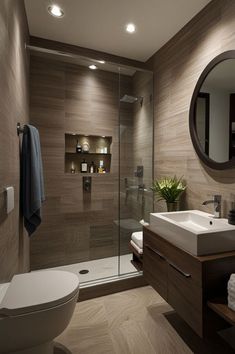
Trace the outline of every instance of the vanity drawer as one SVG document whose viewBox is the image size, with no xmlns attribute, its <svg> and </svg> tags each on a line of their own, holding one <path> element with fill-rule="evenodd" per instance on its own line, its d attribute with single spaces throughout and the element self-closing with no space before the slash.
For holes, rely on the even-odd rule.
<svg viewBox="0 0 235 354">
<path fill-rule="evenodd" d="M 175 310 L 179 314 L 181 318 L 185 320 L 192 329 L 200 336 L 202 336 L 203 313 L 202 312 L 203 308 L 203 304 L 202 289 L 191 282 L 191 280 L 187 273 L 183 273 L 170 264 L 168 264 L 168 302 Z"/>
<path fill-rule="evenodd" d="M 143 241 L 144 245 L 147 244 L 153 248 L 153 249 L 157 250 L 166 257 L 167 252 L 168 254 L 167 248 L 161 240 L 165 241 L 161 238 L 159 236 L 148 229 L 146 228 L 144 228 L 143 237 Z"/>
<path fill-rule="evenodd" d="M 154 249 L 161 253 L 164 256 L 168 263 L 172 263 L 178 268 L 182 270 L 185 273 L 190 275 L 190 282 L 191 282 L 200 287 L 202 286 L 201 268 L 201 264 L 196 257 L 195 257 L 181 249 L 175 246 L 158 235 L 152 231 L 148 228 L 144 228 L 144 244 L 146 243 L 150 245 Z"/>
<path fill-rule="evenodd" d="M 163 256 L 162 255 L 154 250 L 148 243 L 145 243 L 144 248 L 143 270 L 145 279 L 166 301 L 167 299 L 167 263 Z"/>
</svg>

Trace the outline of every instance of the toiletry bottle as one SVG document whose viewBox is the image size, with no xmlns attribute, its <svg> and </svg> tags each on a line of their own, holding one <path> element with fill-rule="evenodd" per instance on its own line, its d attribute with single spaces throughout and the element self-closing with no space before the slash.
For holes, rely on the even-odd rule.
<svg viewBox="0 0 235 354">
<path fill-rule="evenodd" d="M 81 149 L 82 147 L 82 152 L 85 153 L 89 153 L 90 146 L 88 142 L 86 140 L 82 145 Z"/>
<path fill-rule="evenodd" d="M 104 165 L 104 161 L 102 161 L 102 173 L 106 173 L 106 169 Z"/>
<path fill-rule="evenodd" d="M 85 159 L 83 159 L 83 161 L 81 163 L 81 169 L 80 167 L 81 173 L 87 173 L 88 171 L 88 165 Z"/>
<path fill-rule="evenodd" d="M 99 168 L 98 169 L 98 173 L 103 173 L 104 170 L 103 165 L 103 160 L 100 160 Z"/>
<path fill-rule="evenodd" d="M 74 163 L 72 161 L 71 168 L 71 173 L 74 174 L 75 174 L 75 170 Z"/>
<path fill-rule="evenodd" d="M 82 147 L 77 139 L 76 152 L 78 153 L 82 153 Z"/>
<path fill-rule="evenodd" d="M 91 173 L 95 173 L 95 166 L 93 160 L 90 166 L 89 171 Z"/>
</svg>

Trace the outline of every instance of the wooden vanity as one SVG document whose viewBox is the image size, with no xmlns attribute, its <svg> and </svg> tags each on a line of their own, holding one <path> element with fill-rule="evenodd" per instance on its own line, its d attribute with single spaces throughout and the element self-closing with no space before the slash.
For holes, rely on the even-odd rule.
<svg viewBox="0 0 235 354">
<path fill-rule="evenodd" d="M 207 305 L 208 301 L 218 296 L 227 297 L 227 283 L 231 273 L 235 273 L 235 251 L 205 256 L 195 256 L 175 246 L 164 239 L 151 230 L 150 227 L 144 227 L 144 247 L 143 266 L 144 276 L 147 281 L 174 309 L 200 337 L 204 337 L 208 335 L 212 332 L 226 327 L 227 323 L 211 309 Z"/>
</svg>

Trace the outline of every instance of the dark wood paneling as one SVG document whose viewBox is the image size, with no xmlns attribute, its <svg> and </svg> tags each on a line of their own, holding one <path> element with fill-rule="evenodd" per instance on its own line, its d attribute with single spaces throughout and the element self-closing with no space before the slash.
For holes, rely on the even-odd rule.
<svg viewBox="0 0 235 354">
<path fill-rule="evenodd" d="M 227 252 L 213 255 L 197 257 L 173 245 L 152 231 L 148 227 L 144 227 L 144 246 L 143 263 L 144 275 L 146 279 L 179 314 L 194 330 L 201 337 L 207 336 L 214 332 L 227 326 L 227 323 L 207 308 L 207 301 L 216 296 L 221 295 L 227 296 L 227 284 L 230 274 L 235 272 L 235 252 Z"/>
<path fill-rule="evenodd" d="M 144 266 L 143 268 L 144 272 L 144 276 L 147 282 L 167 301 L 168 300 L 167 277 L 168 279 L 168 266 L 166 261 L 164 257 L 163 257 L 153 249 L 146 243 L 144 249 Z"/>
<path fill-rule="evenodd" d="M 235 311 L 231 310 L 228 306 L 227 299 L 225 298 L 217 298 L 219 299 L 214 299 L 210 301 L 208 301 L 208 305 L 209 307 L 226 321 L 232 325 L 233 326 L 235 326 Z"/>
<path fill-rule="evenodd" d="M 0 282 L 9 281 L 15 273 L 28 270 L 29 266 L 29 242 L 28 237 L 24 231 L 19 209 L 20 161 L 20 138 L 18 137 L 16 127 L 18 121 L 23 125 L 29 121 L 28 79 L 28 68 L 29 60 L 25 45 L 28 40 L 28 30 L 26 17 L 23 0 L 10 0 L 6 1 L 0 1 L 0 13 L 1 17 L 0 26 L 0 111 L 1 118 L 0 127 Z M 5 194 L 4 189 L 8 186 L 13 186 L 15 190 L 15 209 L 8 215 L 6 214 L 5 203 Z"/>
<path fill-rule="evenodd" d="M 199 258 L 195 257 L 176 247 L 169 242 L 162 238 L 157 235 L 152 231 L 151 231 L 150 227 L 144 227 L 144 239 L 145 245 L 151 245 L 152 249 L 157 251 L 161 253 L 165 258 L 170 260 L 172 264 L 177 267 L 185 273 L 190 275 L 189 280 L 192 283 L 198 284 L 200 287 L 202 283 L 202 275 L 201 277 L 202 269 L 201 262 L 199 262 Z"/>
<path fill-rule="evenodd" d="M 180 315 L 190 326 L 197 333 L 201 336 L 203 335 L 203 317 L 202 313 L 203 309 L 202 302 L 203 301 L 202 294 L 202 288 L 192 283 L 190 278 L 185 277 L 169 265 L 168 266 L 168 297 L 167 301 Z"/>
</svg>

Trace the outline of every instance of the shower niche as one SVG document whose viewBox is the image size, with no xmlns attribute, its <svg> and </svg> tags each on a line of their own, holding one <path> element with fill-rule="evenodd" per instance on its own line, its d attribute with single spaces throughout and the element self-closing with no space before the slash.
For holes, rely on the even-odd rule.
<svg viewBox="0 0 235 354">
<path fill-rule="evenodd" d="M 65 173 L 72 174 L 101 174 L 111 173 L 112 140 L 112 136 L 108 136 L 86 135 L 82 134 L 66 133 L 65 136 Z"/>
</svg>

